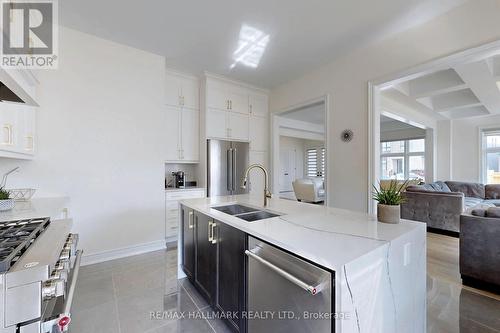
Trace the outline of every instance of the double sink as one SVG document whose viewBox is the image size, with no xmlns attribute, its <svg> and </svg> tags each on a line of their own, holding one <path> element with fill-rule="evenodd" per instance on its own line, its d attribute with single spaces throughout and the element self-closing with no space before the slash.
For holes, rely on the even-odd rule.
<svg viewBox="0 0 500 333">
<path fill-rule="evenodd" d="M 280 216 L 280 214 L 273 213 L 266 210 L 261 210 L 256 208 L 245 206 L 238 204 L 233 204 L 229 205 L 214 207 L 211 208 L 221 212 L 244 220 L 248 222 L 251 222 L 265 219 Z"/>
</svg>

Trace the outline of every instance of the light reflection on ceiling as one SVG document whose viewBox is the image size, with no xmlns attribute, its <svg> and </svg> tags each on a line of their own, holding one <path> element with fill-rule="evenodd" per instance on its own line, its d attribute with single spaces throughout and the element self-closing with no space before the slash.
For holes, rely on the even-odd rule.
<svg viewBox="0 0 500 333">
<path fill-rule="evenodd" d="M 238 63 L 251 68 L 257 68 L 264 53 L 271 36 L 260 30 L 245 24 L 243 24 L 240 31 L 237 49 L 234 51 L 233 56 L 234 63 L 230 67 L 232 70 Z"/>
</svg>

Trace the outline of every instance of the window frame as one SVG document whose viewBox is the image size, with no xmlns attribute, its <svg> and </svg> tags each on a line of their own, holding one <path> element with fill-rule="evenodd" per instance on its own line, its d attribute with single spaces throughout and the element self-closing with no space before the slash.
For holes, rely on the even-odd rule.
<svg viewBox="0 0 500 333">
<path fill-rule="evenodd" d="M 480 138 L 479 142 L 480 148 L 480 182 L 487 184 L 488 182 L 488 176 L 486 168 L 487 168 L 487 153 L 500 153 L 500 147 L 490 148 L 487 147 L 487 142 L 486 137 L 493 135 L 500 135 L 500 128 L 495 127 L 493 128 L 480 128 Z"/>
<path fill-rule="evenodd" d="M 409 179 L 410 167 L 409 162 L 411 157 L 424 157 L 424 172 L 426 172 L 425 163 L 426 158 L 425 145 L 426 137 L 416 137 L 410 139 L 388 140 L 380 142 L 380 166 L 379 164 L 380 170 L 380 179 L 382 179 L 382 169 L 383 171 L 382 165 L 384 157 L 403 157 L 404 171 L 403 169 L 404 179 L 405 180 Z M 398 142 L 403 140 L 404 144 L 404 151 L 396 153 L 384 153 L 382 147 L 382 143 L 394 142 Z M 419 140 L 424 139 L 424 150 L 421 152 L 410 152 L 410 141 Z"/>
<path fill-rule="evenodd" d="M 325 179 L 326 165 L 326 150 L 324 146 L 310 146 L 305 149 L 305 177 L 320 177 L 324 180 Z M 309 151 L 313 150 L 317 151 L 316 152 L 316 175 L 312 176 L 309 175 Z M 320 175 L 317 174 L 320 173 Z"/>
</svg>

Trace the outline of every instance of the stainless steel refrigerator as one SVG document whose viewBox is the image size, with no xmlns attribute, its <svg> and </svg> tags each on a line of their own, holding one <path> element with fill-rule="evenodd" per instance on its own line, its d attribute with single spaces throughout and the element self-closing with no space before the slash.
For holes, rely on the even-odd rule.
<svg viewBox="0 0 500 333">
<path fill-rule="evenodd" d="M 246 168 L 249 164 L 249 143 L 209 139 L 207 143 L 207 178 L 208 196 L 218 196 L 248 193 L 248 189 L 241 189 L 241 182 Z"/>
</svg>

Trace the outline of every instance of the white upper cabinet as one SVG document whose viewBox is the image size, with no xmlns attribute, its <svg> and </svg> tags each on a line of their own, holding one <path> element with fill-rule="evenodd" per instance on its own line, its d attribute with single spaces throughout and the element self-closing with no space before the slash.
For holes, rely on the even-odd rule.
<svg viewBox="0 0 500 333">
<path fill-rule="evenodd" d="M 257 151 L 267 151 L 269 143 L 269 127 L 268 118 L 266 117 L 255 116 L 251 115 L 250 118 L 249 129 L 250 149 Z"/>
<path fill-rule="evenodd" d="M 249 119 L 248 115 L 241 114 L 233 112 L 227 112 L 228 121 L 227 119 L 228 137 L 230 139 L 245 141 L 249 141 Z"/>
<path fill-rule="evenodd" d="M 209 138 L 216 138 L 223 139 L 229 137 L 227 117 L 227 111 L 220 110 L 216 109 L 208 109 L 206 113 L 206 136 Z"/>
<path fill-rule="evenodd" d="M 249 97 L 249 106 L 250 114 L 256 116 L 267 117 L 269 113 L 268 108 L 268 98 L 266 95 L 260 94 L 251 94 Z"/>
<path fill-rule="evenodd" d="M 251 142 L 251 149 L 267 150 L 267 146 L 268 136 L 267 132 L 268 126 L 268 99 L 267 95 L 258 89 L 249 87 L 244 84 L 233 83 L 232 81 L 216 78 L 211 76 L 207 76 L 206 81 L 206 134 L 207 138 L 214 138 L 230 140 L 247 141 L 256 141 L 253 145 Z M 253 116 L 260 118 L 255 121 L 251 120 Z"/>
<path fill-rule="evenodd" d="M 166 113 L 166 123 L 165 130 L 167 134 L 167 144 L 166 161 L 170 162 L 187 163 L 194 163 L 199 161 L 199 147 L 200 131 L 199 118 L 200 114 L 199 109 L 199 92 L 200 88 L 198 79 L 187 75 L 167 71 L 165 83 Z"/>
<path fill-rule="evenodd" d="M 194 109 L 199 110 L 199 83 L 198 79 L 174 73 L 167 72 L 165 82 L 165 100 L 167 105 Z"/>
<path fill-rule="evenodd" d="M 167 106 L 166 113 L 165 131 L 168 137 L 167 145 L 166 158 L 167 161 L 177 161 L 181 159 L 180 146 L 181 140 L 180 136 L 181 120 L 181 109 L 176 107 Z"/>
<path fill-rule="evenodd" d="M 5 102 L 0 104 L 0 157 L 4 157 L 24 159 L 32 159 L 35 152 L 36 138 L 35 134 L 36 124 L 36 108 L 24 104 L 10 103 Z"/>
<path fill-rule="evenodd" d="M 200 130 L 199 125 L 199 111 L 186 108 L 182 110 L 181 123 L 181 158 L 183 161 L 196 162 L 199 160 L 199 134 Z"/>
</svg>

